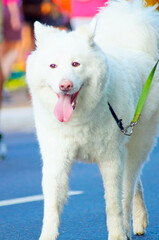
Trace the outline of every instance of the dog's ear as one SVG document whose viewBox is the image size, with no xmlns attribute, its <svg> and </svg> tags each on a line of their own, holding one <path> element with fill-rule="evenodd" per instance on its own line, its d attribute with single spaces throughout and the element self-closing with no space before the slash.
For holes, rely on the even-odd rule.
<svg viewBox="0 0 159 240">
<path fill-rule="evenodd" d="M 93 47 L 94 45 L 94 36 L 92 32 L 89 27 L 90 26 L 84 25 L 82 27 L 81 25 L 78 29 L 77 27 L 77 30 L 80 34 L 85 35 L 88 40 L 89 45 Z"/>
<path fill-rule="evenodd" d="M 34 35 L 36 40 L 39 40 L 43 33 L 45 27 L 44 26 L 44 25 L 37 21 L 34 23 Z"/>
<path fill-rule="evenodd" d="M 42 43 L 44 38 L 48 36 L 48 35 L 53 33 L 54 32 L 60 31 L 58 29 L 51 26 L 46 25 L 39 23 L 41 22 L 36 21 L 34 24 L 34 34 L 36 42 L 37 47 L 38 46 Z"/>
<path fill-rule="evenodd" d="M 95 45 L 94 40 L 96 32 L 97 22 L 97 18 L 94 18 L 89 25 L 84 25 L 78 28 L 77 27 L 77 31 L 81 33 L 81 34 L 85 34 L 86 35 L 88 39 L 89 45 L 93 47 Z"/>
<path fill-rule="evenodd" d="M 89 26 L 90 30 L 90 31 L 92 34 L 93 40 L 95 38 L 97 26 L 98 21 L 97 17 L 94 17 Z"/>
</svg>

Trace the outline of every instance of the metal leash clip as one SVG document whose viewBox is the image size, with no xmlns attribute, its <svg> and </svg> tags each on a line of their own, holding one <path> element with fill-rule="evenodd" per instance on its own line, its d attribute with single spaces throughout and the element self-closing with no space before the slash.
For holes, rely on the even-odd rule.
<svg viewBox="0 0 159 240">
<path fill-rule="evenodd" d="M 121 131 L 127 136 L 131 136 L 132 135 L 134 126 L 137 125 L 138 121 L 134 122 L 131 122 L 130 125 L 129 125 L 125 128 L 122 130 Z"/>
</svg>

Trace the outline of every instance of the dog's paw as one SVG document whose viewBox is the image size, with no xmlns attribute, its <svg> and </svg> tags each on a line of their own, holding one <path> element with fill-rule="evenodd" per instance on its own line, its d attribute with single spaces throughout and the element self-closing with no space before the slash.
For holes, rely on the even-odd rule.
<svg viewBox="0 0 159 240">
<path fill-rule="evenodd" d="M 139 214 L 135 216 L 133 216 L 133 231 L 135 235 L 143 235 L 145 232 L 145 230 L 148 225 L 148 219 L 146 210 L 142 212 L 141 211 L 139 216 Z"/>
<path fill-rule="evenodd" d="M 52 233 L 51 235 L 47 233 L 42 233 L 39 239 L 40 240 L 57 240 L 59 234 L 58 233 L 54 235 Z"/>
<path fill-rule="evenodd" d="M 54 237 L 47 235 L 41 235 L 39 239 L 40 240 L 57 240 L 58 236 Z"/>
<path fill-rule="evenodd" d="M 116 233 L 112 234 L 114 233 L 109 233 L 109 235 L 108 240 L 128 240 L 128 239 L 124 233 L 118 234 Z"/>
<path fill-rule="evenodd" d="M 124 224 L 126 226 L 124 226 L 127 238 L 127 240 L 130 240 L 131 236 L 131 226 L 128 222 Z"/>
<path fill-rule="evenodd" d="M 127 240 L 130 240 L 131 238 L 131 230 L 130 229 L 126 229 L 126 232 Z"/>
</svg>

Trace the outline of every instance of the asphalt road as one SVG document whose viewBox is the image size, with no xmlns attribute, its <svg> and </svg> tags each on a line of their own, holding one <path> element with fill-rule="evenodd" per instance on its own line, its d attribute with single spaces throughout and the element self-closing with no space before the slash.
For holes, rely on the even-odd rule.
<svg viewBox="0 0 159 240">
<path fill-rule="evenodd" d="M 8 148 L 8 156 L 6 160 L 0 162 L 0 240 L 38 240 L 41 230 L 43 211 L 43 201 L 41 197 L 41 160 L 35 135 L 32 133 L 14 133 L 8 134 L 5 137 Z M 60 235 L 58 240 L 107 240 L 107 231 L 105 225 L 105 209 L 102 180 L 98 168 L 96 164 L 88 165 L 89 164 L 74 163 L 70 176 L 70 189 L 73 195 L 69 197 L 68 202 L 65 206 L 61 218 Z M 145 166 L 143 172 L 142 179 L 144 187 L 145 200 L 149 213 L 149 226 L 145 235 L 141 237 L 136 235 L 131 238 L 134 240 L 159 240 L 159 161 L 158 157 L 159 153 L 159 143 L 151 155 L 151 160 Z M 31 199 L 25 198 L 29 196 L 34 196 Z M 82 191 L 79 194 L 73 191 Z M 11 199 L 15 199 L 12 201 L 6 201 Z"/>
</svg>

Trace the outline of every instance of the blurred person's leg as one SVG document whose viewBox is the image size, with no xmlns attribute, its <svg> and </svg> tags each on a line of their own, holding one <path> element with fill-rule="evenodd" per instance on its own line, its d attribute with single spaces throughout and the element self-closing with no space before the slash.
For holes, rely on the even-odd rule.
<svg viewBox="0 0 159 240">
<path fill-rule="evenodd" d="M 2 103 L 2 99 L 3 83 L 3 76 L 1 64 L 2 62 L 2 45 L 0 42 L 0 108 L 1 110 Z M 1 132 L 2 131 L 1 128 L 1 120 L 0 122 L 0 160 L 5 158 L 6 156 L 6 151 L 7 153 L 6 148 L 6 147 L 3 141 L 3 136 Z"/>
<path fill-rule="evenodd" d="M 2 66 L 3 76 L 6 81 L 10 75 L 12 66 L 18 59 L 20 53 L 21 45 L 21 40 L 22 20 L 22 15 L 20 9 L 20 8 L 17 3 L 13 2 L 9 3 L 11 4 L 5 5 L 3 7 L 3 37 L 2 56 Z M 16 21 L 12 21 L 15 17 Z"/>
<path fill-rule="evenodd" d="M 34 46 L 34 43 L 32 34 L 30 25 L 26 23 L 23 26 L 22 32 L 21 43 L 22 52 L 23 56 L 21 57 L 25 57 L 25 60 L 29 53 L 33 50 Z"/>
<path fill-rule="evenodd" d="M 2 43 L 2 0 L 0 3 L 0 107 L 1 109 L 2 94 L 2 87 L 3 83 L 2 70 L 1 66 L 2 54 L 2 45 L 1 47 Z"/>
<path fill-rule="evenodd" d="M 1 132 L 0 133 L 0 160 L 5 158 L 6 156 L 6 147 L 3 141 L 3 136 Z M 3 77 L 1 65 L 1 59 L 0 62 L 0 107 L 1 109 L 2 101 L 2 97 L 3 83 Z"/>
<path fill-rule="evenodd" d="M 19 53 L 19 49 L 17 48 L 17 44 L 16 42 L 12 43 L 13 42 L 4 41 L 3 46 L 2 56 L 2 60 L 3 60 L 1 65 L 3 73 L 3 76 L 6 81 L 9 78 L 13 64 L 15 63 L 18 58 Z"/>
<path fill-rule="evenodd" d="M 0 62 L 0 107 L 1 109 L 2 100 L 2 96 L 3 82 L 3 78 L 1 64 L 1 59 Z M 1 58 L 1 54 L 0 56 Z"/>
<path fill-rule="evenodd" d="M 2 99 L 3 84 L 3 80 L 2 65 L 2 38 L 3 40 L 2 31 L 2 0 L 0 3 L 0 109 L 1 111 Z M 3 141 L 3 136 L 1 132 L 1 121 L 0 124 L 0 160 L 5 158 L 6 156 L 6 147 Z"/>
<path fill-rule="evenodd" d="M 20 7 L 16 1 L 9 1 L 5 4 L 3 6 L 3 13 L 2 10 L 2 1 L 0 1 L 0 107 L 1 109 L 2 101 L 3 81 L 9 77 L 13 63 L 16 61 L 19 53 L 19 49 L 21 37 L 22 17 L 20 10 Z M 3 141 L 3 136 L 1 132 L 2 131 L 1 126 L 1 120 L 0 123 L 0 159 L 2 159 L 6 157 L 6 147 Z M 2 28 L 3 30 L 3 37 L 2 34 Z"/>
</svg>

